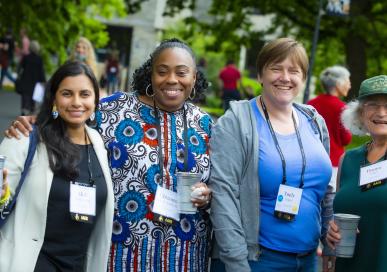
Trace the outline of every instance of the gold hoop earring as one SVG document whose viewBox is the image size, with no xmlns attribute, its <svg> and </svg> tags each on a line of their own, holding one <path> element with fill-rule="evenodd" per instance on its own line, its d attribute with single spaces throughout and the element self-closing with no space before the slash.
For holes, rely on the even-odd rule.
<svg viewBox="0 0 387 272">
<path fill-rule="evenodd" d="M 196 94 L 196 92 L 195 87 L 193 87 L 191 92 L 189 96 L 189 99 L 192 100 L 195 98 Z"/>
<path fill-rule="evenodd" d="M 148 84 L 148 86 L 146 88 L 145 92 L 148 97 L 152 97 L 156 94 L 154 92 L 150 95 L 148 92 L 148 90 L 151 85 L 152 84 Z"/>
</svg>

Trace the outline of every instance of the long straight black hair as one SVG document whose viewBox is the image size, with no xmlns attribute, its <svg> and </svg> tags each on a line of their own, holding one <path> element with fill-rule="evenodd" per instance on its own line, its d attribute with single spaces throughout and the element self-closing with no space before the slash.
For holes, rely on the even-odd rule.
<svg viewBox="0 0 387 272">
<path fill-rule="evenodd" d="M 79 61 L 69 61 L 58 68 L 46 85 L 45 95 L 36 123 L 40 140 L 45 144 L 48 154 L 50 167 L 54 174 L 59 175 L 67 179 L 74 179 L 79 175 L 79 171 L 76 167 L 80 160 L 80 151 L 79 147 L 70 141 L 67 131 L 67 125 L 63 119 L 59 116 L 57 119 L 53 119 L 52 112 L 55 96 L 61 82 L 66 78 L 80 75 L 84 75 L 88 77 L 92 83 L 95 94 L 95 102 L 96 110 L 99 100 L 99 90 L 98 83 L 90 67 Z M 91 124 L 88 120 L 86 124 Z"/>
</svg>

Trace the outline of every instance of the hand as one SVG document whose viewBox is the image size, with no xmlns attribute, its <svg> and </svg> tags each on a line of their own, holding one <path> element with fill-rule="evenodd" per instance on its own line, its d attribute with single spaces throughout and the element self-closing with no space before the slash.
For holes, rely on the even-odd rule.
<svg viewBox="0 0 387 272">
<path fill-rule="evenodd" d="M 1 200 L 5 195 L 6 193 L 6 189 L 8 185 L 7 181 L 7 177 L 8 173 L 7 169 L 4 168 L 3 171 L 3 183 L 1 191 L 1 198 L 0 196 Z"/>
<path fill-rule="evenodd" d="M 339 228 L 335 223 L 332 219 L 329 223 L 328 232 L 326 237 L 327 245 L 333 249 L 335 249 L 335 245 L 340 241 L 341 237 L 340 233 Z"/>
<path fill-rule="evenodd" d="M 208 188 L 206 184 L 202 182 L 198 182 L 191 188 L 193 192 L 191 194 L 191 200 L 194 205 L 199 208 L 206 206 L 210 201 L 211 197 L 211 189 Z"/>
<path fill-rule="evenodd" d="M 36 116 L 18 116 L 15 121 L 13 121 L 9 128 L 4 132 L 4 133 L 7 138 L 11 138 L 13 137 L 19 139 L 20 139 L 19 131 L 27 137 L 29 136 L 29 132 L 31 132 L 32 128 L 31 124 L 34 124 L 36 121 Z"/>
<path fill-rule="evenodd" d="M 322 272 L 334 272 L 335 270 L 335 265 L 336 257 L 334 256 L 323 256 L 322 269 L 323 269 Z"/>
</svg>

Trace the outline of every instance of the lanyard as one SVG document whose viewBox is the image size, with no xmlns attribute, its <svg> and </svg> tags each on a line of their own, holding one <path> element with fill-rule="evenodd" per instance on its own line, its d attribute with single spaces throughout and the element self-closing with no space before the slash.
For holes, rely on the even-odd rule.
<svg viewBox="0 0 387 272">
<path fill-rule="evenodd" d="M 283 176 L 282 177 L 282 184 L 285 185 L 286 183 L 286 162 L 275 133 L 269 118 L 269 115 L 265 105 L 263 101 L 262 97 L 260 97 L 260 101 L 266 120 L 268 124 L 269 128 L 271 134 L 282 163 Z M 294 115 L 292 110 L 292 118 L 297 137 L 298 142 L 300 150 L 302 157 L 302 165 L 301 178 L 301 182 L 299 188 L 303 188 L 304 184 L 304 176 L 306 165 L 306 159 L 302 142 L 298 128 L 296 122 Z"/>
<path fill-rule="evenodd" d="M 94 185 L 94 181 L 93 176 L 91 169 L 91 162 L 90 147 L 88 143 L 87 142 L 87 136 L 86 127 L 85 130 L 85 141 L 87 149 L 87 153 L 88 165 L 89 183 L 89 184 Z"/>
<path fill-rule="evenodd" d="M 161 135 L 161 120 L 159 112 L 157 108 L 156 107 L 156 103 L 154 99 L 153 107 L 157 121 L 156 128 L 157 126 L 157 134 L 159 153 L 158 151 L 159 165 L 161 178 L 161 182 L 163 182 L 164 174 L 164 159 L 162 146 Z M 184 103 L 183 108 L 183 117 L 184 131 L 183 135 L 184 145 L 184 171 L 187 172 L 188 170 L 188 149 L 187 122 L 186 118 L 187 120 L 185 105 Z"/>
</svg>

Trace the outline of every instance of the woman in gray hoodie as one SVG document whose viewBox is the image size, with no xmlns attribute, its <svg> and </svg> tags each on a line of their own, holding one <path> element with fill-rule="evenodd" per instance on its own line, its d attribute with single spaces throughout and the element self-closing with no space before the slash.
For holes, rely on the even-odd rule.
<svg viewBox="0 0 387 272">
<path fill-rule="evenodd" d="M 323 203 L 324 222 L 330 219 L 332 194 L 327 189 L 331 174 L 331 164 L 329 158 L 329 139 L 324 119 L 311 107 L 294 103 L 294 100 L 304 85 L 308 68 L 308 60 L 304 47 L 295 40 L 288 38 L 281 38 L 266 44 L 259 54 L 257 62 L 258 79 L 263 88 L 262 95 L 251 100 L 231 103 L 231 108 L 218 121 L 213 130 L 210 142 L 212 166 L 210 185 L 213 191 L 213 197 L 211 207 L 211 217 L 216 238 L 211 271 L 316 271 L 316 251 L 320 238 L 326 231 L 321 222 L 321 203 Z"/>
</svg>

